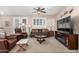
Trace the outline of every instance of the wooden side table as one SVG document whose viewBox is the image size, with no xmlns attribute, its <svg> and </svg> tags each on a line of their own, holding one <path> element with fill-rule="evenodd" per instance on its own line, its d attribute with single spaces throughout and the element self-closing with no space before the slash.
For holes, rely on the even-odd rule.
<svg viewBox="0 0 79 59">
<path fill-rule="evenodd" d="M 49 31 L 48 34 L 49 37 L 54 36 L 54 31 Z"/>
</svg>

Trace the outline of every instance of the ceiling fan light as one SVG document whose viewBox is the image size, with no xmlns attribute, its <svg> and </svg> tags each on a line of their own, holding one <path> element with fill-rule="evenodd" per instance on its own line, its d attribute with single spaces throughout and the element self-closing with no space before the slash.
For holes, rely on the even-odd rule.
<svg viewBox="0 0 79 59">
<path fill-rule="evenodd" d="M 39 15 L 42 13 L 39 11 L 36 13 Z"/>
<path fill-rule="evenodd" d="M 40 14 L 42 12 L 38 11 L 37 13 Z"/>
</svg>

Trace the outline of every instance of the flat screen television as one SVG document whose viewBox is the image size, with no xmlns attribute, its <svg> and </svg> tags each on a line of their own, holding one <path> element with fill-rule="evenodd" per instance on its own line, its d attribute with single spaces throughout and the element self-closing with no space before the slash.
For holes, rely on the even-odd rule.
<svg viewBox="0 0 79 59">
<path fill-rule="evenodd" d="M 69 16 L 64 18 L 63 18 L 58 21 L 57 22 L 57 29 L 63 31 L 65 31 L 70 33 L 74 32 L 72 31 L 72 27 L 71 24 L 72 26 L 71 21 L 71 16 Z"/>
</svg>

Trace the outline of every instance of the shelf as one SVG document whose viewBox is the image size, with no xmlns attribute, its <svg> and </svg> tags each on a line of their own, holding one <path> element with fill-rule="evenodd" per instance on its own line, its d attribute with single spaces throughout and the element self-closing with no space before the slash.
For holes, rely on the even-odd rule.
<svg viewBox="0 0 79 59">
<path fill-rule="evenodd" d="M 55 34 L 55 38 L 65 46 L 69 49 L 77 50 L 78 48 L 78 35 L 70 34 L 63 34 L 58 31 L 56 31 Z"/>
</svg>

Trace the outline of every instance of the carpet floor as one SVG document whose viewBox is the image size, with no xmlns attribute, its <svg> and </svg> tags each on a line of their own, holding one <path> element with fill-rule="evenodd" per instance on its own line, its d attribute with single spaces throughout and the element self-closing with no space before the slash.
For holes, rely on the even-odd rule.
<svg viewBox="0 0 79 59">
<path fill-rule="evenodd" d="M 47 41 L 45 41 L 41 44 L 38 42 L 36 38 L 27 38 L 29 39 L 28 44 L 28 46 L 27 46 L 25 51 L 21 50 L 20 47 L 16 45 L 10 52 L 11 53 L 75 53 L 79 52 L 79 50 L 70 50 L 63 45 L 53 37 L 48 38 L 44 39 Z M 20 48 L 20 51 L 17 50 L 19 50 Z"/>
</svg>

